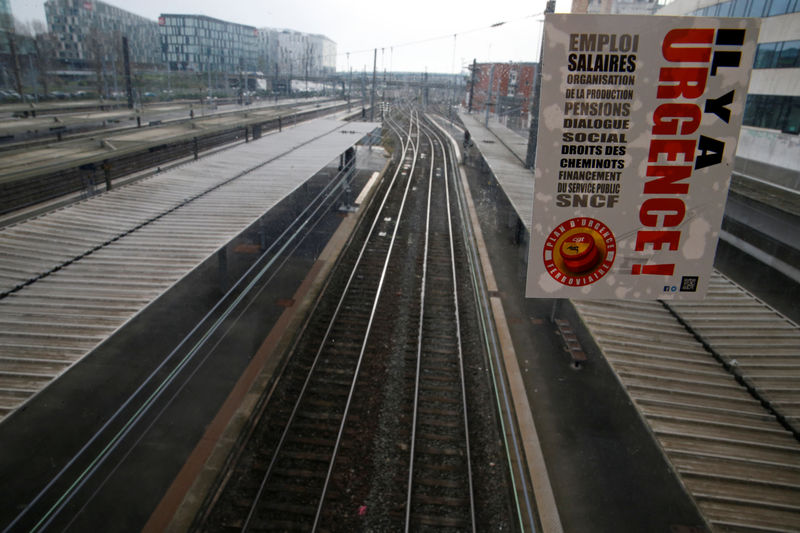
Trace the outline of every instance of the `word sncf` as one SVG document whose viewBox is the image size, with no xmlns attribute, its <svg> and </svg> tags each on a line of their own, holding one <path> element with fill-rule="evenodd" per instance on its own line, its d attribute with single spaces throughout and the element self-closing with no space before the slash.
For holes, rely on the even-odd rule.
<svg viewBox="0 0 800 533">
<path fill-rule="evenodd" d="M 678 251 L 682 232 L 680 228 L 687 211 L 685 199 L 690 192 L 694 171 L 722 163 L 726 142 L 695 133 L 700 129 L 703 112 L 713 114 L 726 123 L 730 121 L 731 112 L 728 106 L 733 102 L 735 90 L 714 98 L 706 98 L 702 108 L 700 99 L 705 95 L 708 79 L 718 74 L 719 69 L 740 67 L 741 49 L 745 39 L 745 29 L 722 29 L 688 28 L 672 30 L 666 35 L 662 45 L 663 58 L 672 65 L 660 68 L 657 99 L 663 101 L 655 110 L 643 194 L 645 198 L 639 210 L 639 221 L 648 229 L 638 230 L 635 247 L 636 251 L 655 250 Z M 645 265 L 633 264 L 631 272 L 635 274 L 673 275 L 675 263 Z"/>
</svg>

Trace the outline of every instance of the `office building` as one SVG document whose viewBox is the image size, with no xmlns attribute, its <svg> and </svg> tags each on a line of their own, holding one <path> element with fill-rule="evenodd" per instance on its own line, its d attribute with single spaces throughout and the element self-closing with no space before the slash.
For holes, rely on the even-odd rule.
<svg viewBox="0 0 800 533">
<path fill-rule="evenodd" d="M 658 11 L 659 15 L 682 15 L 724 17 L 761 17 L 761 27 L 737 151 L 736 170 L 748 175 L 772 181 L 800 190 L 800 88 L 800 3 L 795 0 L 730 0 L 723 2 L 712 0 L 677 0 Z"/>
<path fill-rule="evenodd" d="M 44 5 L 49 33 L 54 35 L 56 42 L 56 56 L 71 68 L 92 68 L 98 60 L 105 64 L 122 62 L 121 51 L 121 37 L 127 36 L 131 63 L 143 65 L 155 65 L 160 63 L 160 55 L 158 45 L 158 26 L 155 22 L 97 0 L 47 0 Z"/>
<path fill-rule="evenodd" d="M 269 78 L 295 78 L 310 77 L 315 78 L 334 73 L 336 69 L 336 43 L 323 35 L 313 34 L 308 34 L 287 29 L 261 28 L 258 32 L 259 49 L 258 56 L 259 69 Z"/>
<path fill-rule="evenodd" d="M 0 31 L 8 31 L 13 30 L 14 21 L 10 4 L 10 0 L 0 0 Z"/>
<path fill-rule="evenodd" d="M 201 15 L 169 14 L 162 14 L 159 18 L 161 53 L 162 61 L 169 64 L 170 70 L 178 70 L 204 72 L 226 72 L 230 73 L 255 71 L 257 67 L 258 32 L 255 27 L 224 21 Z"/>
</svg>

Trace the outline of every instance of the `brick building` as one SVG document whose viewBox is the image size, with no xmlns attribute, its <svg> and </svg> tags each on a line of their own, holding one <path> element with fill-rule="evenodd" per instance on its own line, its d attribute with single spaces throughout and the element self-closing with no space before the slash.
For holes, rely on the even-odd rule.
<svg viewBox="0 0 800 533">
<path fill-rule="evenodd" d="M 475 73 L 469 78 L 465 99 L 463 104 L 469 108 L 470 93 L 472 97 L 472 112 L 484 112 L 488 103 L 490 113 L 495 115 L 509 127 L 513 129 L 524 129 L 528 127 L 530 117 L 534 79 L 537 63 L 477 63 Z M 474 87 L 470 90 L 471 81 L 474 80 Z"/>
</svg>

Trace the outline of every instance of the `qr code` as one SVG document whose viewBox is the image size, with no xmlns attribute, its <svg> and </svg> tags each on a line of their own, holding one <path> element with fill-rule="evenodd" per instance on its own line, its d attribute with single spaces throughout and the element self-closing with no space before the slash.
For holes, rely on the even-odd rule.
<svg viewBox="0 0 800 533">
<path fill-rule="evenodd" d="M 680 292 L 696 292 L 699 278 L 698 276 L 683 276 L 681 281 Z"/>
</svg>

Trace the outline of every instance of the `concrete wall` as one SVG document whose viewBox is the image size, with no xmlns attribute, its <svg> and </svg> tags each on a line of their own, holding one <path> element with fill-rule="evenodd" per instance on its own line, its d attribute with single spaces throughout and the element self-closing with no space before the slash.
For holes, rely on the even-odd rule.
<svg viewBox="0 0 800 533">
<path fill-rule="evenodd" d="M 742 127 L 736 153 L 737 159 L 736 167 L 739 171 L 798 190 L 800 190 L 800 136 L 785 134 L 775 130 L 750 127 Z M 751 163 L 762 163 L 757 165 Z"/>
</svg>

